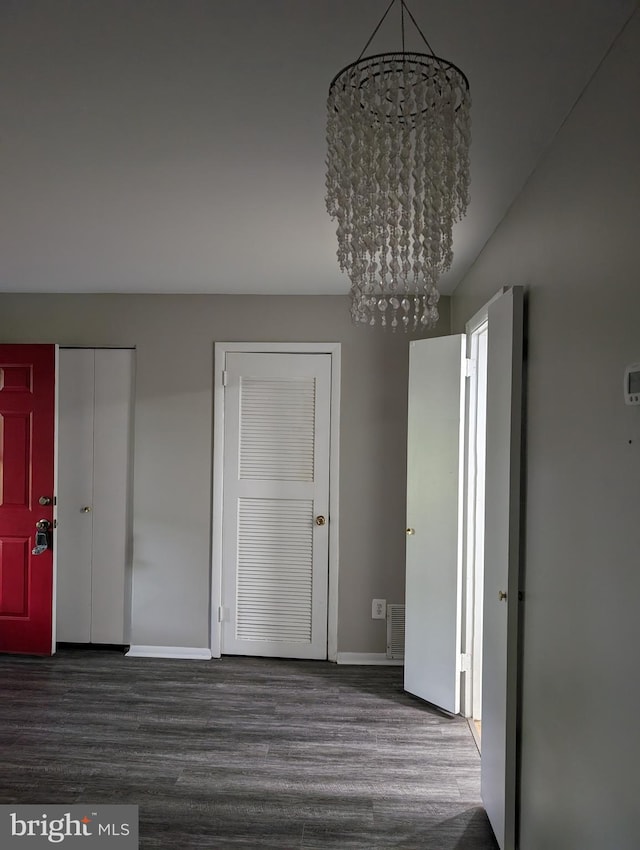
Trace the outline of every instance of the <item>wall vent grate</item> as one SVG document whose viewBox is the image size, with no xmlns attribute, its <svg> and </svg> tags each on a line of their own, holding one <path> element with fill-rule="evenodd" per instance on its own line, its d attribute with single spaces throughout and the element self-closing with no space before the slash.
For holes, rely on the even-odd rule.
<svg viewBox="0 0 640 850">
<path fill-rule="evenodd" d="M 386 655 L 388 659 L 404 659 L 405 651 L 405 604 L 388 604 L 386 621 L 387 625 L 387 648 Z"/>
</svg>

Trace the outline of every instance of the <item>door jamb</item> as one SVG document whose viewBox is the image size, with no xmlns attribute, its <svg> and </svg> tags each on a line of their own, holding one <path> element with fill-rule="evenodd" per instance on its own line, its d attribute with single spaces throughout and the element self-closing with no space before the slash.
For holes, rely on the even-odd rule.
<svg viewBox="0 0 640 850">
<path fill-rule="evenodd" d="M 464 631 L 463 652 L 472 658 L 473 652 L 473 611 L 469 609 L 470 590 L 469 583 L 471 579 L 469 561 L 471 556 L 470 547 L 472 537 L 470 525 L 472 521 L 470 514 L 470 489 L 472 483 L 469 479 L 470 467 L 470 449 L 471 429 L 476 425 L 471 409 L 472 402 L 470 380 L 465 386 L 465 423 L 464 472 L 464 515 L 463 526 L 464 530 L 463 557 L 464 566 L 463 575 L 463 623 Z M 488 321 L 488 307 L 508 290 L 509 286 L 503 286 L 465 323 L 466 345 L 466 357 L 470 359 L 472 355 L 472 341 L 474 336 Z M 471 665 L 463 674 L 462 712 L 466 718 L 472 718 L 472 685 L 473 669 Z"/>
<path fill-rule="evenodd" d="M 478 606 L 476 597 L 477 581 L 477 540 L 478 536 L 477 503 L 478 492 L 476 479 L 478 455 L 476 450 L 478 427 L 479 374 L 478 339 L 481 332 L 486 331 L 488 324 L 487 312 L 483 310 L 484 316 L 480 321 L 466 324 L 467 350 L 466 355 L 473 365 L 466 387 L 466 423 L 464 463 L 464 585 L 463 589 L 464 633 L 464 652 L 470 660 L 464 671 L 464 688 L 463 715 L 472 721 L 476 716 L 474 709 L 476 698 L 477 663 L 476 652 L 476 619 Z M 477 743 L 477 732 L 471 722 Z"/>
<path fill-rule="evenodd" d="M 278 353 L 301 354 L 331 354 L 330 443 L 329 468 L 329 551 L 327 657 L 329 661 L 337 661 L 339 540 L 339 461 L 341 344 L 337 342 L 318 343 L 228 342 L 217 342 L 214 347 L 213 476 L 212 509 L 211 598 L 211 653 L 213 658 L 221 658 L 221 624 L 218 618 L 218 612 L 222 597 L 222 532 L 223 510 L 224 410 L 224 391 L 223 376 L 227 353 Z"/>
</svg>

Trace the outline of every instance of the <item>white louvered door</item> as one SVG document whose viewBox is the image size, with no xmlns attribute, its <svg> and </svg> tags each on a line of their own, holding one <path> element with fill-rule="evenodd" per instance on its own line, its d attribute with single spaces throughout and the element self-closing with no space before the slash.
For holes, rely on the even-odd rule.
<svg viewBox="0 0 640 850">
<path fill-rule="evenodd" d="M 331 355 L 322 354 L 227 353 L 226 362 L 223 505 L 222 630 L 222 653 L 229 654 L 322 659 L 327 657 L 327 596 L 328 584 L 330 403 L 331 391 Z"/>
</svg>

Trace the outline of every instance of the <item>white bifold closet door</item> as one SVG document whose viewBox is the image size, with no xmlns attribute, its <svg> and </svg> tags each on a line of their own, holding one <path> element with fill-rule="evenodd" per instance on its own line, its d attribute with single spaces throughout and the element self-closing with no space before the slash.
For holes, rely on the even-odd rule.
<svg viewBox="0 0 640 850">
<path fill-rule="evenodd" d="M 61 349 L 59 367 L 59 423 L 57 560 L 58 566 L 56 614 L 58 642 L 121 644 L 128 643 L 130 595 L 130 465 L 134 352 L 130 349 Z"/>
</svg>

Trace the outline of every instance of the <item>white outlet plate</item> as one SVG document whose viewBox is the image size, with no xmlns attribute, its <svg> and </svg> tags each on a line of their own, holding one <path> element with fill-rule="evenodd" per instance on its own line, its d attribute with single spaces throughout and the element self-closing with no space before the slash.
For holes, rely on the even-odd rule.
<svg viewBox="0 0 640 850">
<path fill-rule="evenodd" d="M 382 599 L 372 599 L 372 619 L 386 619 L 386 600 Z"/>
</svg>

